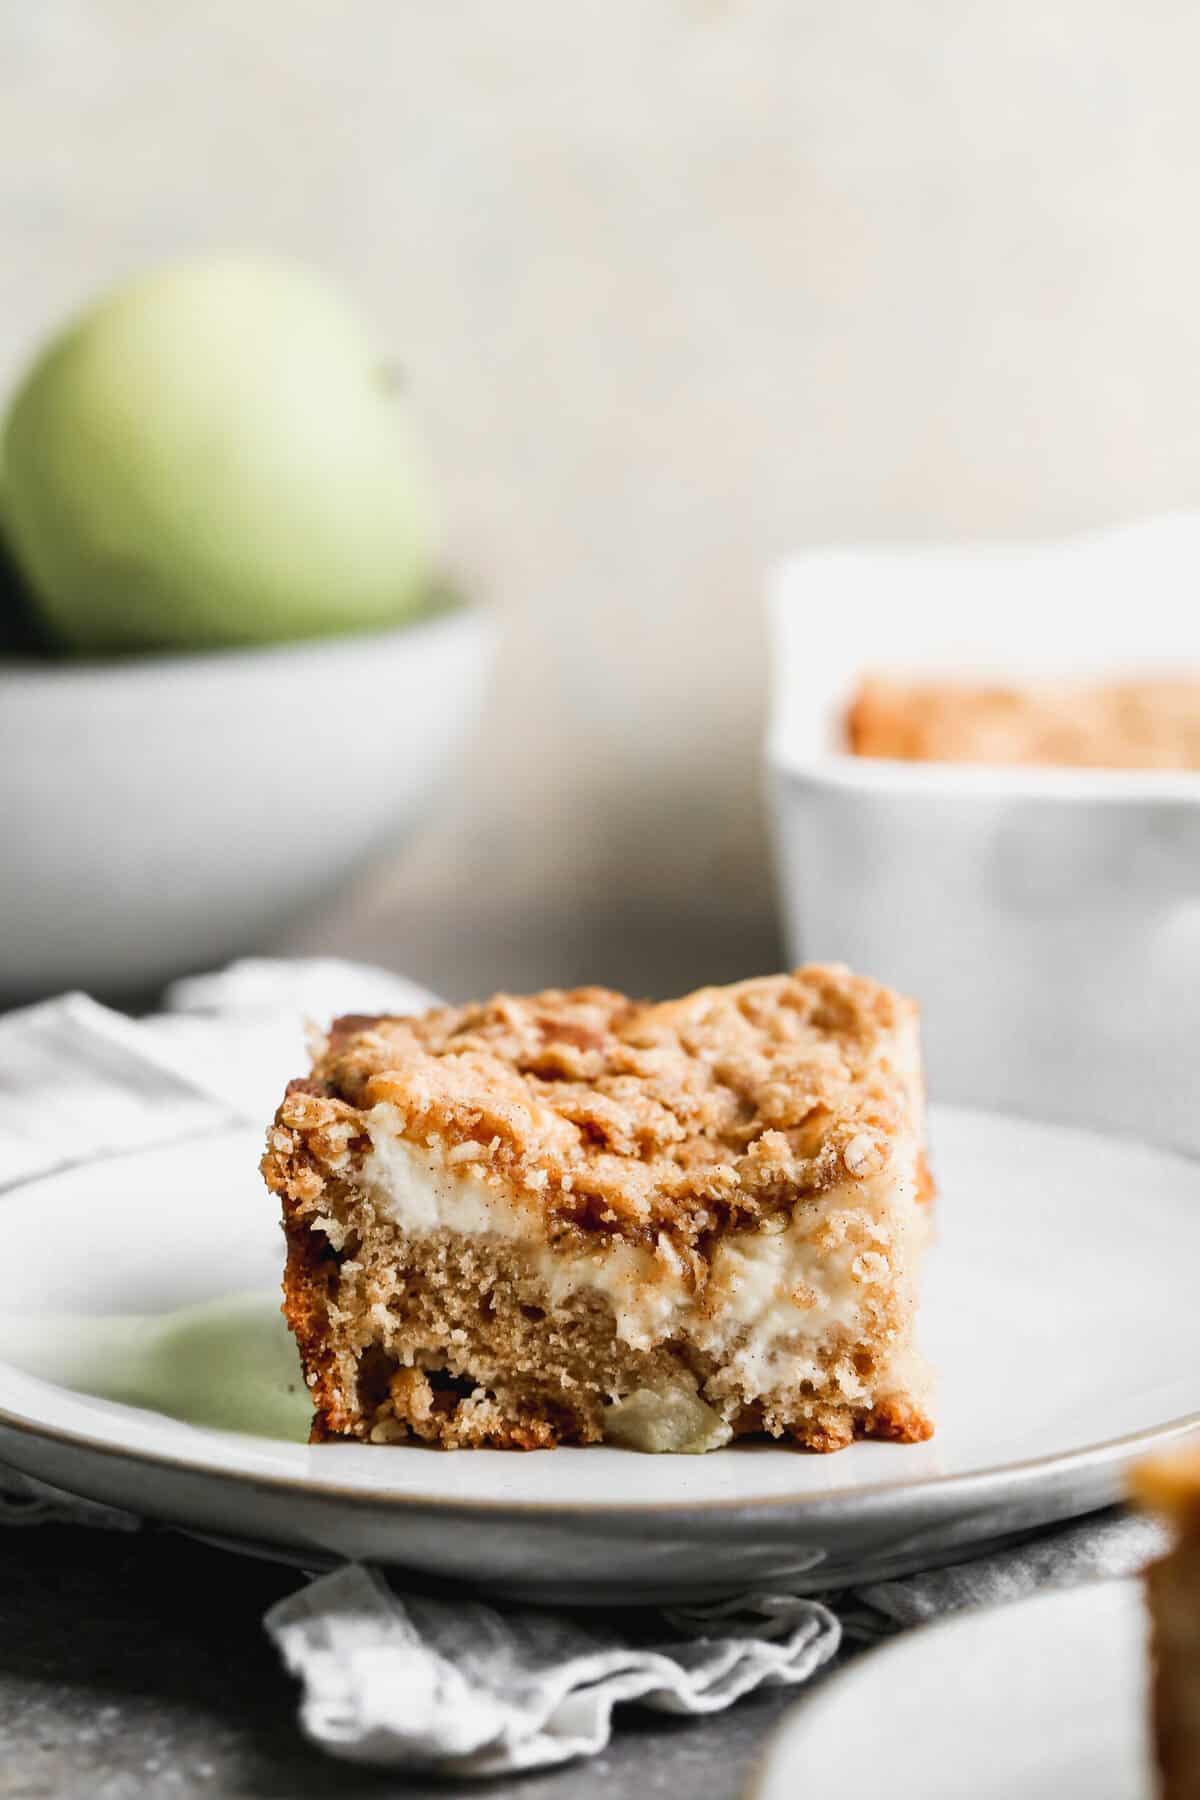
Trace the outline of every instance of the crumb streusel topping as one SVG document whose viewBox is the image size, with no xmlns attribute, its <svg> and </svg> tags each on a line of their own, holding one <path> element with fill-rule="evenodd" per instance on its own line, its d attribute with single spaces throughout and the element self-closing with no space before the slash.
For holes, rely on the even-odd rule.
<svg viewBox="0 0 1200 1800">
<path fill-rule="evenodd" d="M 867 1180 L 887 1167 L 896 1138 L 920 1136 L 919 1072 L 893 1062 L 898 1030 L 914 1021 L 914 1004 L 839 966 L 817 967 L 705 990 L 667 1004 L 640 1004 L 601 987 L 494 998 L 482 1004 L 439 1008 L 416 1018 L 349 1017 L 336 1021 L 308 1079 L 291 1085 L 270 1134 L 264 1168 L 270 1182 L 301 1200 L 319 1193 L 326 1172 L 349 1163 L 365 1148 L 364 1114 L 385 1103 L 414 1142 L 438 1147 L 452 1164 L 539 1207 L 547 1229 L 596 1231 L 649 1240 L 665 1229 L 681 1247 L 717 1230 L 750 1226 L 760 1217 L 846 1180 Z"/>
<path fill-rule="evenodd" d="M 1048 681 L 1014 684 L 929 677 L 921 681 L 871 676 L 862 681 L 847 715 L 848 748 L 858 756 L 918 761 L 1042 766 L 1200 770 L 1200 677 L 1139 678 L 1116 681 Z"/>
</svg>

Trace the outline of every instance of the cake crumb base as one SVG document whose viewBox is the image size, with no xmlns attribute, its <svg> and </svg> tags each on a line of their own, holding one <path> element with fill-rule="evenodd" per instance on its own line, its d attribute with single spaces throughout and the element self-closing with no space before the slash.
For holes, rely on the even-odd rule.
<svg viewBox="0 0 1200 1800">
<path fill-rule="evenodd" d="M 846 1393 L 847 1371 L 871 1360 L 861 1345 L 829 1344 L 823 1378 L 761 1395 L 739 1385 L 728 1369 L 683 1341 L 641 1350 L 621 1341 L 611 1309 L 593 1295 L 556 1307 L 510 1245 L 455 1241 L 453 1235 L 399 1241 L 393 1228 L 372 1223 L 370 1198 L 346 1196 L 337 1207 L 355 1244 L 355 1278 L 346 1280 L 346 1260 L 324 1239 L 303 1228 L 291 1231 L 284 1311 L 304 1354 L 315 1408 L 313 1442 L 347 1438 L 378 1444 L 417 1442 L 445 1449 L 540 1449 L 605 1442 L 607 1416 L 617 1400 L 641 1391 L 666 1396 L 666 1410 L 687 1414 L 684 1437 L 694 1439 L 696 1408 L 723 1428 L 713 1442 L 764 1434 L 821 1453 L 834 1452 L 863 1437 L 915 1443 L 932 1435 L 931 1419 L 913 1394 Z M 640 1448 L 691 1448 L 660 1431 Z M 338 1331 L 329 1331 L 330 1308 L 338 1314 Z M 637 1443 L 625 1430 L 612 1441 Z"/>
</svg>

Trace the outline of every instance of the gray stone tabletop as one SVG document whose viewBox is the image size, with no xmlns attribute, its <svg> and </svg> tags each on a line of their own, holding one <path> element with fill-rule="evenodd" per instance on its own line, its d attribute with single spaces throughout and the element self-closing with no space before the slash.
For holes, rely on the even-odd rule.
<svg viewBox="0 0 1200 1800">
<path fill-rule="evenodd" d="M 695 1800 L 735 1800 L 743 1794 L 762 1744 L 795 1693 L 750 1697 L 722 1715 L 685 1723 L 626 1709 L 607 1753 L 591 1761 L 511 1780 L 465 1782 L 403 1777 L 334 1762 L 307 1744 L 296 1723 L 297 1692 L 260 1627 L 261 1614 L 300 1579 L 293 1571 L 244 1558 L 169 1532 L 113 1533 L 47 1526 L 0 1530 L 0 1795 L 6 1800 L 203 1800 L 300 1800 L 337 1795 L 385 1800 L 466 1800 L 647 1800 L 665 1794 Z"/>
</svg>

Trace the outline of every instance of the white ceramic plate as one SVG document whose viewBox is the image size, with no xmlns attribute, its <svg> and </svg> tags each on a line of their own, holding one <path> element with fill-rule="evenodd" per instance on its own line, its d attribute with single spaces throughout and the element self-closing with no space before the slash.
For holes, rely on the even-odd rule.
<svg viewBox="0 0 1200 1800">
<path fill-rule="evenodd" d="M 793 1800 L 799 1795 L 835 1795 L 844 1800 L 960 1800 L 968 1793 L 975 1800 L 1149 1800 L 1152 1788 L 1148 1740 L 1146 1625 L 1138 1582 L 1099 1583 L 998 1608 L 978 1609 L 904 1636 L 859 1660 L 792 1709 L 770 1744 L 748 1800 Z"/>
<path fill-rule="evenodd" d="M 277 1334 L 276 1303 L 282 1246 L 272 1203 L 257 1178 L 258 1137 L 244 1131 L 60 1173 L 3 1197 L 9 1276 L 0 1305 L 0 1457 L 64 1488 L 205 1532 L 249 1539 L 318 1564 L 325 1557 L 362 1556 L 547 1598 L 613 1600 L 720 1593 L 756 1580 L 815 1590 L 955 1559 L 972 1547 L 1112 1502 L 1132 1457 L 1200 1425 L 1200 1316 L 1186 1285 L 1200 1260 L 1200 1164 L 1135 1144 L 981 1113 L 934 1109 L 940 1242 L 930 1258 L 921 1335 L 941 1373 L 937 1436 L 922 1446 L 864 1443 L 825 1458 L 770 1444 L 742 1444 L 702 1457 L 651 1457 L 613 1448 L 446 1454 L 421 1447 L 309 1446 L 298 1439 L 288 1342 Z M 224 1338 L 191 1327 L 175 1336 L 152 1398 L 182 1416 L 124 1402 L 147 1395 L 121 1368 L 128 1356 L 123 1316 L 156 1314 L 249 1292 L 262 1297 L 233 1312 Z M 255 1421 L 261 1401 L 278 1436 L 212 1429 L 204 1381 Z"/>
</svg>

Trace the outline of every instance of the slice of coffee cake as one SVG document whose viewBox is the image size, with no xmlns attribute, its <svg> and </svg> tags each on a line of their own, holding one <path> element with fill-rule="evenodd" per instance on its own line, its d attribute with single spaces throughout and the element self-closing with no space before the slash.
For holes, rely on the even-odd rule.
<svg viewBox="0 0 1200 1800">
<path fill-rule="evenodd" d="M 1155 1458 L 1136 1468 L 1133 1477 L 1133 1495 L 1145 1506 L 1167 1518 L 1178 1532 L 1174 1548 L 1147 1569 L 1146 1583 L 1152 1630 L 1153 1662 L 1153 1729 L 1159 1767 L 1161 1800 L 1196 1800 L 1200 1793 L 1200 1447 Z"/>
<path fill-rule="evenodd" d="M 812 967 L 648 1006 L 599 988 L 511 997 L 406 1018 L 341 1018 L 304 1079 L 291 1084 L 270 1131 L 262 1172 L 281 1200 L 288 1248 L 284 1309 L 297 1339 L 316 1410 L 313 1436 L 527 1448 L 606 1440 L 653 1450 L 704 1450 L 756 1431 L 831 1451 L 862 1435 L 913 1441 L 930 1435 L 924 1367 L 912 1344 L 918 1273 L 932 1191 L 923 1156 L 923 1088 L 914 1004 L 840 967 Z"/>
</svg>

